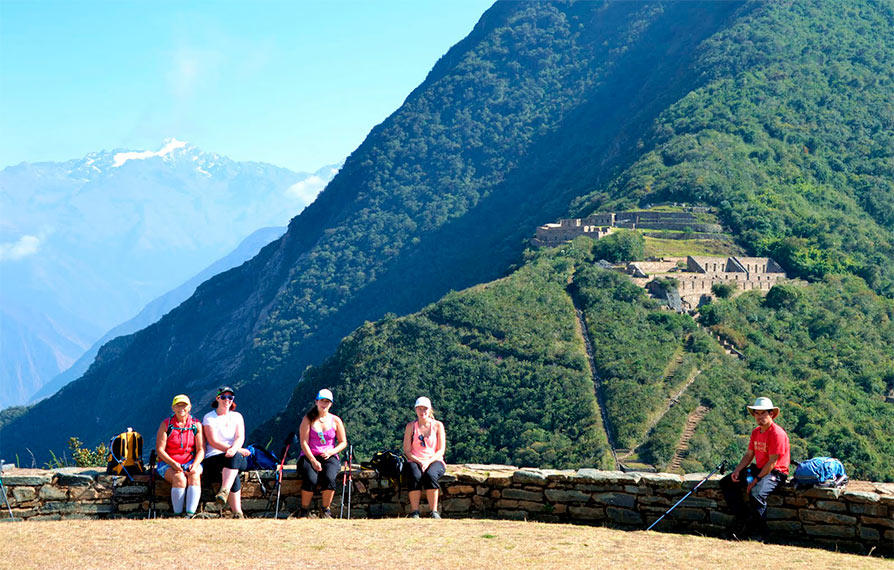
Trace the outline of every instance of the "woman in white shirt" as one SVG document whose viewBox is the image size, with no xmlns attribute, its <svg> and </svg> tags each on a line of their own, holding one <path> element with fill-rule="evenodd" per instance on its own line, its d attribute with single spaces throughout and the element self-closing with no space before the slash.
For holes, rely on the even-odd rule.
<svg viewBox="0 0 894 570">
<path fill-rule="evenodd" d="M 247 468 L 247 457 L 251 453 L 242 447 L 245 439 L 245 427 L 242 415 L 236 411 L 235 392 L 230 386 L 219 387 L 216 398 L 211 405 L 214 409 L 206 414 L 202 420 L 206 449 L 203 466 L 206 477 L 217 478 L 218 474 L 221 482 L 220 490 L 214 498 L 223 505 L 228 502 L 235 518 L 244 518 L 241 506 L 241 487 L 240 472 Z"/>
</svg>

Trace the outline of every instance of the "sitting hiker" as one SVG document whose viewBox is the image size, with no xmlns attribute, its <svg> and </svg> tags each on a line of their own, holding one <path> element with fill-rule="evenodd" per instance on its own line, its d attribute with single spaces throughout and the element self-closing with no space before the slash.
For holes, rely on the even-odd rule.
<svg viewBox="0 0 894 570">
<path fill-rule="evenodd" d="M 752 406 L 746 406 L 758 425 L 751 433 L 748 449 L 735 469 L 719 482 L 727 504 L 738 520 L 735 536 L 739 538 L 751 537 L 762 539 L 767 536 L 766 520 L 767 498 L 773 490 L 784 483 L 789 473 L 790 455 L 789 435 L 774 421 L 779 413 L 779 408 L 774 406 L 769 398 L 759 397 Z M 747 506 L 743 496 L 743 490 L 748 492 Z"/>
<path fill-rule="evenodd" d="M 221 483 L 220 489 L 214 499 L 223 505 L 228 502 L 231 510 L 236 518 L 244 518 L 241 506 L 241 482 L 239 474 L 247 468 L 247 457 L 251 452 L 242 447 L 245 437 L 244 419 L 240 413 L 236 412 L 235 392 L 229 385 L 219 388 L 216 398 L 210 406 L 214 409 L 206 414 L 202 421 L 206 445 L 206 449 L 204 465 L 206 476 Z"/>
<path fill-rule="evenodd" d="M 416 420 L 406 424 L 403 442 L 404 453 L 408 460 L 404 469 L 411 481 L 409 496 L 411 511 L 410 518 L 420 518 L 419 507 L 422 490 L 426 490 L 426 497 L 431 510 L 431 518 L 441 519 L 438 509 L 439 489 L 439 479 L 445 473 L 446 467 L 444 460 L 446 445 L 445 431 L 443 423 L 435 419 L 430 399 L 426 397 L 419 397 L 415 403 Z"/>
<path fill-rule="evenodd" d="M 301 507 L 294 516 L 305 518 L 310 516 L 309 508 L 316 488 L 321 486 L 322 504 L 321 518 L 332 518 L 330 507 L 335 493 L 336 485 L 335 481 L 340 467 L 339 452 L 345 449 L 347 445 L 345 428 L 342 419 L 330 412 L 333 401 L 333 393 L 327 389 L 321 389 L 316 396 L 315 404 L 310 408 L 301 421 L 299 429 L 299 438 L 301 452 L 298 463 L 298 470 L 302 477 L 301 494 Z"/>
<path fill-rule="evenodd" d="M 185 505 L 186 516 L 193 516 L 196 512 L 200 501 L 202 462 L 204 455 L 203 434 L 200 423 L 190 415 L 191 403 L 187 396 L 182 394 L 174 397 L 172 404 L 173 415 L 163 421 L 158 428 L 156 439 L 156 451 L 159 462 L 156 467 L 157 474 L 171 484 L 171 503 L 174 514 L 183 514 Z"/>
</svg>

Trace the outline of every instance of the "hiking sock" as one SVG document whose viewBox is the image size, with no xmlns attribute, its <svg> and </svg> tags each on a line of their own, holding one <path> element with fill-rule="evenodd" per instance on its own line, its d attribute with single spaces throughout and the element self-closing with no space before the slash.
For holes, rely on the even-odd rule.
<svg viewBox="0 0 894 570">
<path fill-rule="evenodd" d="M 201 486 L 189 486 L 186 490 L 186 512 L 194 515 L 198 508 L 201 496 Z"/>
<path fill-rule="evenodd" d="M 171 492 L 171 497 L 172 509 L 175 514 L 182 514 L 184 507 L 184 499 L 186 492 L 186 488 L 180 488 L 172 487 Z"/>
</svg>

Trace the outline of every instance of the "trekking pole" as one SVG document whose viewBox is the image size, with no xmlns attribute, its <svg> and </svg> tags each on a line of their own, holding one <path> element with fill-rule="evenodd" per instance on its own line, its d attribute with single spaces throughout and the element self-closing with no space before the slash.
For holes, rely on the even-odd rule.
<svg viewBox="0 0 894 570">
<path fill-rule="evenodd" d="M 727 467 L 727 461 L 723 460 L 718 466 L 685 495 L 675 504 L 647 528 L 647 532 L 654 527 L 666 516 L 701 486 L 707 480 L 718 471 L 723 475 Z"/>
<path fill-rule="evenodd" d="M 156 510 L 157 502 L 155 490 L 156 484 L 156 470 L 155 470 L 157 459 L 157 455 L 155 449 L 150 453 L 149 460 L 149 494 L 150 492 L 149 501 L 149 506 L 148 519 L 158 518 Z"/>
<path fill-rule="evenodd" d="M 348 459 L 346 455 L 346 458 L 342 465 L 342 472 L 343 480 L 341 497 L 340 504 L 339 519 L 344 518 L 344 514 L 345 496 L 347 484 L 348 476 L 348 472 L 344 469 L 348 463 Z"/>
<path fill-rule="evenodd" d="M 352 470 L 353 458 L 353 447 L 354 446 L 350 445 L 348 455 L 348 470 L 347 474 L 348 484 L 348 504 L 347 519 L 351 519 L 351 500 L 353 484 Z"/>
<path fill-rule="evenodd" d="M 276 489 L 276 494 L 275 519 L 278 519 L 278 515 L 280 503 L 281 491 L 281 485 L 284 472 L 284 465 L 291 447 L 297 440 L 297 436 L 294 432 L 290 432 L 290 434 L 286 437 L 284 450 L 282 454 L 282 458 L 277 476 Z M 265 513 L 269 512 L 269 505 L 270 501 L 273 497 L 272 493 L 271 493 Z"/>
<path fill-rule="evenodd" d="M 0 491 L 3 495 L 4 501 L 7 507 L 9 513 L 10 519 L 13 519 L 14 517 L 10 506 L 2 479 L 2 474 L 4 461 L 0 459 Z"/>
<path fill-rule="evenodd" d="M 262 496 L 266 497 L 268 492 L 266 488 L 263 483 L 258 470 L 254 470 L 251 472 L 253 472 L 258 482 L 259 487 L 262 493 Z"/>
</svg>

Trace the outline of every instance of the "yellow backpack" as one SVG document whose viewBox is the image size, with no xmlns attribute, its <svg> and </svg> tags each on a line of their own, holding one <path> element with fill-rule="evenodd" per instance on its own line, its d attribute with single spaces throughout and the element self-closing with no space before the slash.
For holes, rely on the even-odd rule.
<svg viewBox="0 0 894 570">
<path fill-rule="evenodd" d="M 142 460 L 143 437 L 131 428 L 127 428 L 127 430 L 110 439 L 107 472 L 119 475 L 123 473 L 132 480 L 132 475 L 145 473 L 145 469 Z"/>
</svg>

